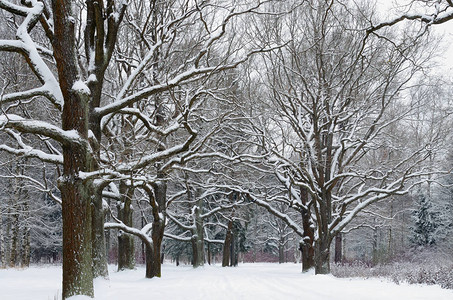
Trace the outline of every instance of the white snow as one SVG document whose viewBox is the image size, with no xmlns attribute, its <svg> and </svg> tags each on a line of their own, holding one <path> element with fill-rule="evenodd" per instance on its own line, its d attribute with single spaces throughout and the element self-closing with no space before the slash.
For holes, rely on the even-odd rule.
<svg viewBox="0 0 453 300">
<path fill-rule="evenodd" d="M 438 286 L 395 284 L 388 281 L 376 279 L 341 279 L 328 275 L 301 274 L 300 269 L 300 264 L 273 264 L 257 263 L 255 264 L 241 264 L 235 268 L 222 268 L 218 266 L 207 266 L 195 269 L 190 266 L 176 266 L 167 264 L 163 265 L 162 278 L 148 279 L 144 278 L 145 271 L 143 266 L 131 271 L 115 272 L 115 266 L 110 266 L 110 282 L 100 278 L 95 280 L 95 299 L 117 300 L 122 299 L 229 299 L 261 299 L 350 300 L 354 299 L 381 300 L 420 300 L 424 299 L 449 300 L 453 299 L 453 291 L 442 289 Z M 61 299 L 61 267 L 32 267 L 24 270 L 4 269 L 0 270 L 0 288 L 2 300 L 49 299 Z M 90 299 L 85 297 L 71 297 L 71 299 Z"/>
<path fill-rule="evenodd" d="M 79 80 L 75 81 L 72 87 L 73 90 L 82 94 L 90 95 L 91 92 L 89 88 L 83 81 Z"/>
</svg>

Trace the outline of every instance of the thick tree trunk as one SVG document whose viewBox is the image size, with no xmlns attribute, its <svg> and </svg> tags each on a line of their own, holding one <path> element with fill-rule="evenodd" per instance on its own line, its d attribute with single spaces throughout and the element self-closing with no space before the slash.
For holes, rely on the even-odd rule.
<svg viewBox="0 0 453 300">
<path fill-rule="evenodd" d="M 135 266 L 135 249 L 133 236 L 129 234 L 125 233 L 121 233 L 118 237 L 118 270 L 133 269 Z M 118 207 L 118 218 L 126 225 L 133 228 L 133 211 L 131 201 L 133 193 L 133 189 L 127 189 L 124 183 L 120 183 L 120 194 L 124 195 L 122 201 Z"/>
<path fill-rule="evenodd" d="M 223 247 L 223 252 L 222 267 L 226 267 L 229 266 L 231 251 L 232 238 L 233 222 L 231 219 L 228 223 L 228 225 L 225 239 Z"/>
<path fill-rule="evenodd" d="M 302 219 L 304 234 L 303 240 L 300 249 L 302 253 L 302 272 L 306 272 L 315 266 L 314 255 L 315 255 L 314 246 L 314 228 L 313 223 L 311 219 L 309 205 L 308 192 L 305 188 L 301 188 L 300 191 L 301 202 L 306 208 L 302 209 Z"/>
<path fill-rule="evenodd" d="M 76 295 L 85 295 L 93 297 L 92 241 L 91 197 L 93 194 L 93 188 L 91 180 L 83 180 L 79 176 L 80 172 L 88 172 L 92 170 L 93 163 L 87 143 L 62 141 L 63 155 L 63 175 L 59 183 L 59 188 L 61 192 L 62 202 L 63 237 L 63 282 L 62 295 L 63 299 Z M 73 1 L 67 0 L 54 0 L 52 6 L 54 21 L 54 32 L 53 47 L 58 73 L 60 86 L 64 100 L 62 116 L 62 129 L 66 131 L 76 131 L 83 140 L 88 141 L 89 102 L 90 96 L 84 91 L 73 89 L 74 85 L 80 78 L 78 73 L 77 46 L 75 34 L 75 23 L 72 9 Z"/>
<path fill-rule="evenodd" d="M 74 157 L 71 149 L 64 149 L 65 163 L 65 173 L 67 180 L 61 184 L 60 188 L 62 196 L 63 236 L 63 300 L 74 295 L 84 295 L 93 296 L 92 250 L 91 229 L 91 205 L 90 196 L 92 189 L 80 180 L 76 178 L 75 174 L 70 174 L 68 169 L 72 167 L 72 163 L 76 164 L 77 158 L 67 166 L 66 165 L 70 159 L 67 157 Z"/>
<path fill-rule="evenodd" d="M 145 255 L 146 260 L 145 265 L 146 265 L 145 276 L 147 278 L 153 278 L 154 276 L 154 257 L 153 248 L 147 245 L 145 245 L 146 249 L 145 251 L 146 253 L 146 257 Z"/>
<path fill-rule="evenodd" d="M 151 236 L 153 241 L 153 248 L 151 252 L 147 250 L 146 259 L 147 257 L 146 270 L 146 277 L 149 278 L 157 277 L 161 277 L 161 250 L 165 227 L 165 222 L 166 218 L 165 214 L 166 206 L 166 200 L 167 184 L 163 179 L 162 181 L 158 181 L 153 184 L 153 192 L 148 191 L 150 198 L 150 202 L 152 206 L 154 222 L 153 223 Z M 158 174 L 158 178 L 163 178 L 163 174 Z"/>
<path fill-rule="evenodd" d="M 92 200 L 92 240 L 93 244 L 92 247 L 93 269 L 93 275 L 95 278 L 98 277 L 108 278 L 108 270 L 106 250 L 106 244 L 104 231 L 105 213 L 103 205 L 102 192 L 101 188 L 96 188 Z"/>
<path fill-rule="evenodd" d="M 153 223 L 152 236 L 154 249 L 153 250 L 153 261 L 151 273 L 152 275 L 153 276 L 149 278 L 156 277 L 161 277 L 161 252 L 162 242 L 164 234 L 165 225 L 164 220 L 158 220 L 154 222 Z"/>
<path fill-rule="evenodd" d="M 315 246 L 315 274 L 330 274 L 330 241 L 328 237 L 321 237 L 320 239 L 316 241 Z"/>
</svg>

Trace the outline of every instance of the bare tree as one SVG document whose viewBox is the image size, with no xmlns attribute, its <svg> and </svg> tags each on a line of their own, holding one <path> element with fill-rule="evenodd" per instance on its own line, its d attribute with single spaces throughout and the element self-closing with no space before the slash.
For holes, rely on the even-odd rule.
<svg viewBox="0 0 453 300">
<path fill-rule="evenodd" d="M 269 98 L 273 101 L 273 110 L 266 123 L 264 139 L 270 152 L 269 168 L 287 190 L 286 195 L 277 189 L 263 186 L 261 192 L 254 195 L 254 201 L 283 219 L 304 238 L 307 233 L 287 216 L 273 207 L 272 203 L 284 203 L 301 211 L 309 211 L 315 228 L 313 241 L 315 270 L 319 274 L 329 273 L 330 243 L 357 214 L 371 204 L 393 195 L 405 194 L 415 184 L 412 180 L 430 171 L 421 169 L 419 163 L 426 158 L 426 149 L 422 147 L 410 153 L 403 150 L 400 160 L 394 161 L 380 149 L 386 148 L 382 134 L 388 127 L 401 121 L 408 111 L 403 109 L 395 115 L 387 114 L 388 109 L 398 103 L 400 93 L 428 58 L 422 54 L 421 46 L 411 39 L 401 40 L 397 43 L 373 37 L 365 30 L 367 22 L 365 7 L 345 4 L 335 1 L 317 1 L 313 4 L 294 11 L 287 17 L 281 17 L 278 23 L 284 25 L 271 31 L 270 36 L 275 40 L 288 41 L 288 46 L 269 55 L 256 71 L 263 73 L 263 85 L 267 86 Z M 380 155 L 381 164 L 371 165 L 366 161 L 374 155 Z"/>
<path fill-rule="evenodd" d="M 45 119 L 36 120 L 12 113 L 7 107 L 0 117 L 0 126 L 2 130 L 39 135 L 55 141 L 61 146 L 62 152 L 54 148 L 47 151 L 36 149 L 23 153 L 28 145 L 16 143 L 17 147 L 7 150 L 18 155 L 32 156 L 51 163 L 62 164 L 63 170 L 59 183 L 62 200 L 63 230 L 63 298 L 81 294 L 93 296 L 92 276 L 107 276 L 104 241 L 102 191 L 113 179 L 127 179 L 131 172 L 141 170 L 158 162 L 162 163 L 150 183 L 153 188 L 150 192 L 159 204 L 165 196 L 165 169 L 181 160 L 164 161 L 187 148 L 197 135 L 186 122 L 200 95 L 210 94 L 204 89 L 194 89 L 176 93 L 184 97 L 174 105 L 174 129 L 167 121 L 165 129 L 160 121 L 154 123 L 144 114 L 132 107 L 135 103 L 152 101 L 158 116 L 160 107 L 158 94 L 165 93 L 172 95 L 174 88 L 188 85 L 195 80 L 201 81 L 214 73 L 234 68 L 254 53 L 262 50 L 239 51 L 234 46 L 221 57 L 211 57 L 211 50 L 229 44 L 225 37 L 229 23 L 238 16 L 258 10 L 261 5 L 259 1 L 252 4 L 226 3 L 222 6 L 212 6 L 207 2 L 173 1 L 166 4 L 164 23 L 144 23 L 142 28 L 136 28 L 143 36 L 143 52 L 127 61 L 131 73 L 113 95 L 106 91 L 106 72 L 112 64 L 112 57 L 117 48 L 118 34 L 127 8 L 133 5 L 152 10 L 161 9 L 156 2 L 88 1 L 84 4 L 68 0 L 54 1 L 26 1 L 22 4 L 1 0 L 0 9 L 22 18 L 15 31 L 16 39 L 0 39 L 0 50 L 20 54 L 38 79 L 39 84 L 32 88 L 16 92 L 6 90 L 1 97 L 2 107 L 23 100 L 41 101 L 48 100 L 59 114 L 55 123 Z M 159 148 L 153 153 L 118 164 L 113 164 L 101 153 L 103 132 L 109 137 L 108 131 L 114 116 L 119 113 L 136 116 L 151 132 L 167 134 L 182 126 L 189 134 L 188 138 L 173 146 Z M 158 52 L 162 52 L 166 58 L 181 54 L 180 45 L 184 45 L 184 33 L 187 28 L 194 28 L 198 30 L 196 43 L 174 61 L 178 64 L 168 66 L 159 78 L 148 77 L 153 71 L 153 59 Z M 156 207 L 155 215 L 162 227 L 164 220 L 160 219 L 160 208 Z M 145 35 L 152 26 L 155 33 L 149 40 Z"/>
</svg>

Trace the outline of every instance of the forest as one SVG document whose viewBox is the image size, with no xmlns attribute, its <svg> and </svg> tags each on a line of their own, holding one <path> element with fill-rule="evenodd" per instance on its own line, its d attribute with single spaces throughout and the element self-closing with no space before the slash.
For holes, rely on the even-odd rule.
<svg viewBox="0 0 453 300">
<path fill-rule="evenodd" d="M 370 1 L 364 0 L 85 0 L 0 0 L 0 268 L 26 268 L 32 264 L 62 264 L 62 300 L 75 295 L 94 296 L 93 280 L 98 277 L 109 278 L 108 264 L 116 264 L 119 271 L 145 265 L 145 278 L 165 277 L 161 263 L 234 266 L 244 262 L 301 263 L 300 271 L 358 277 L 351 266 L 357 267 L 361 275 L 396 263 L 433 264 L 441 270 L 436 276 L 445 288 L 453 288 L 453 279 L 444 277 L 453 271 L 453 153 L 451 149 L 453 118 L 453 81 L 442 57 L 452 36 L 438 34 L 437 27 L 453 23 L 453 0 Z"/>
</svg>

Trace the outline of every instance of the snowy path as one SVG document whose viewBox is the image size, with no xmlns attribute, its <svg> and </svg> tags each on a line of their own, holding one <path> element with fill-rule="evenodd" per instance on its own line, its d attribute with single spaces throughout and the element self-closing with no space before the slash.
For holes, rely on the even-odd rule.
<svg viewBox="0 0 453 300">
<path fill-rule="evenodd" d="M 139 268 L 134 271 L 115 272 L 111 270 L 110 281 L 97 279 L 95 283 L 95 299 L 100 300 L 113 300 L 124 299 L 129 300 L 152 299 L 160 300 L 189 299 L 226 299 L 231 300 L 246 299 L 251 300 L 260 299 L 350 300 L 389 300 L 393 299 L 404 300 L 453 300 L 453 290 L 444 290 L 437 286 L 409 285 L 405 284 L 399 285 L 377 279 L 339 279 L 332 276 L 317 276 L 300 273 L 300 265 L 290 264 L 260 264 L 242 264 L 236 268 L 225 268 L 208 266 L 194 270 L 189 266 L 176 267 L 171 265 L 163 265 L 163 278 L 148 280 L 144 278 L 144 268 Z M 0 270 L 0 300 L 7 300 L 40 299 L 47 300 L 53 300 L 61 291 L 61 271 L 59 267 L 48 267 L 42 268 L 35 267 L 25 270 Z"/>
</svg>

